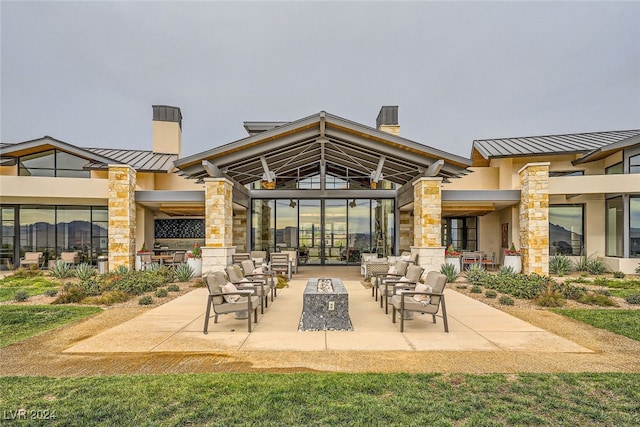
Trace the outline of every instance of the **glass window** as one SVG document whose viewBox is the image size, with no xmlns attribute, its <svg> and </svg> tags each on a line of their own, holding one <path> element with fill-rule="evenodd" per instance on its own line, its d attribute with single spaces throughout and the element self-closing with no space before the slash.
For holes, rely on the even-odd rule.
<svg viewBox="0 0 640 427">
<path fill-rule="evenodd" d="M 622 196 L 606 200 L 606 245 L 605 250 L 606 256 L 623 257 L 624 229 L 624 210 Z"/>
<path fill-rule="evenodd" d="M 634 257 L 636 258 L 640 257 L 640 196 L 636 195 L 630 197 L 630 257 Z"/>
<path fill-rule="evenodd" d="M 91 211 L 90 207 L 66 207 L 60 206 L 57 210 L 57 220 L 56 224 L 57 232 L 57 253 L 64 251 L 74 251 L 87 253 L 91 244 Z"/>
<path fill-rule="evenodd" d="M 79 177 L 86 178 L 90 177 L 90 171 L 83 170 L 83 166 L 87 164 L 89 160 L 58 150 L 50 150 L 26 156 L 19 157 L 19 176 L 48 176 L 71 177 Z"/>
<path fill-rule="evenodd" d="M 584 205 L 557 205 L 549 207 L 549 252 L 551 256 L 556 255 L 569 255 L 578 256 L 583 253 L 584 241 L 583 234 L 584 220 Z"/>
<path fill-rule="evenodd" d="M 574 176 L 582 176 L 584 175 L 584 171 L 580 170 L 578 171 L 550 171 L 549 173 L 549 177 Z"/>
<path fill-rule="evenodd" d="M 354 261 L 359 261 L 361 253 L 369 253 L 376 252 L 372 241 L 370 212 L 371 208 L 371 200 L 367 199 L 354 199 L 348 202 L 348 235 L 349 247 L 354 248 L 353 253 Z"/>
<path fill-rule="evenodd" d="M 275 225 L 275 200 L 253 200 L 252 205 L 252 250 L 272 250 L 275 246 L 274 234 L 273 232 Z"/>
<path fill-rule="evenodd" d="M 613 174 L 623 174 L 623 163 L 621 162 L 610 166 L 605 169 L 605 173 L 606 175 Z"/>
<path fill-rule="evenodd" d="M 630 157 L 629 160 L 630 168 L 629 173 L 640 173 L 640 154 Z"/>
<path fill-rule="evenodd" d="M 0 270 L 8 269 L 10 264 L 17 265 L 14 252 L 15 250 L 15 207 L 0 207 L 0 221 L 2 226 L 0 230 L 1 241 L 0 258 Z"/>
<path fill-rule="evenodd" d="M 442 219 L 442 242 L 443 246 L 447 247 L 451 244 L 457 251 L 474 251 L 478 250 L 477 243 L 477 217 L 451 217 Z"/>
<path fill-rule="evenodd" d="M 298 203 L 294 200 L 277 200 L 276 203 L 275 228 L 276 234 L 275 238 L 276 246 L 282 250 L 291 250 L 298 247 Z"/>
</svg>

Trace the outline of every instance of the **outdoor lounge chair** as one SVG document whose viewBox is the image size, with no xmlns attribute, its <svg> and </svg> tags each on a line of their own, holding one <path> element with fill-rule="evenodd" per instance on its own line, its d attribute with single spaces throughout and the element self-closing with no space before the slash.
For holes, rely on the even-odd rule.
<svg viewBox="0 0 640 427">
<path fill-rule="evenodd" d="M 232 263 L 235 264 L 240 265 L 242 261 L 247 260 L 251 260 L 251 256 L 250 253 L 236 253 L 232 254 Z"/>
<path fill-rule="evenodd" d="M 214 313 L 214 323 L 217 323 L 218 315 L 248 311 L 248 332 L 251 332 L 251 312 L 254 311 L 254 323 L 257 323 L 257 308 L 259 301 L 257 296 L 252 296 L 250 290 L 239 290 L 236 292 L 230 292 L 224 293 L 223 288 L 226 283 L 226 278 L 223 272 L 219 271 L 207 275 L 204 279 L 209 291 L 203 332 L 207 335 L 211 309 Z M 239 295 L 240 299 L 232 303 L 225 301 L 224 296 L 230 296 L 233 295 Z"/>
<path fill-rule="evenodd" d="M 288 279 L 291 279 L 291 262 L 289 259 L 289 253 L 272 253 L 270 260 L 270 270 L 276 273 L 281 273 L 286 275 Z"/>
<path fill-rule="evenodd" d="M 405 275 L 400 278 L 383 280 L 379 285 L 380 301 L 380 306 L 382 309 L 383 301 L 384 299 L 385 313 L 388 313 L 388 305 L 391 298 L 395 293 L 395 287 L 411 288 L 415 288 L 419 281 L 424 270 L 422 267 L 415 265 L 408 265 Z"/>
<path fill-rule="evenodd" d="M 444 327 L 444 331 L 448 333 L 448 325 L 444 294 L 444 289 L 447 283 L 447 279 L 445 275 L 435 271 L 428 272 L 425 284 L 431 287 L 431 291 L 423 291 L 396 289 L 396 294 L 392 296 L 390 303 L 392 306 L 392 322 L 396 323 L 396 311 L 400 316 L 400 332 L 404 332 L 405 312 L 417 312 L 432 315 L 433 323 L 436 323 L 436 316 L 443 318 Z M 419 301 L 415 297 L 421 297 L 426 299 Z M 438 313 L 441 307 L 441 314 Z"/>
<path fill-rule="evenodd" d="M 58 261 L 61 261 L 68 265 L 76 266 L 79 262 L 79 256 L 77 252 L 61 252 Z"/>
<path fill-rule="evenodd" d="M 371 280 L 372 288 L 372 296 L 374 296 L 376 302 L 378 299 L 379 287 L 381 283 L 387 280 L 396 280 L 402 277 L 406 272 L 409 265 L 408 261 L 398 260 L 394 266 L 395 270 L 395 273 L 389 273 L 388 270 L 384 272 L 378 273 L 373 276 Z"/>
<path fill-rule="evenodd" d="M 230 282 L 239 288 L 237 289 L 251 290 L 253 294 L 257 295 L 259 297 L 260 303 L 261 314 L 264 313 L 264 308 L 268 308 L 268 300 L 270 287 L 266 280 L 254 279 L 245 276 L 240 266 L 236 264 L 233 264 L 225 267 L 225 271 Z M 269 288 L 266 290 L 265 286 Z"/>
<path fill-rule="evenodd" d="M 37 265 L 40 269 L 44 265 L 45 259 L 42 252 L 26 252 L 24 257 L 20 258 L 20 266 L 26 265 L 30 266 L 33 265 Z"/>
<path fill-rule="evenodd" d="M 265 267 L 256 267 L 255 263 L 250 260 L 246 260 L 241 263 L 241 268 L 243 272 L 244 276 L 254 281 L 258 280 L 264 282 L 266 287 L 267 285 L 270 289 L 271 293 L 271 302 L 276 295 L 277 290 L 276 283 L 276 274 Z M 256 268 L 260 268 L 261 272 L 262 273 L 256 272 Z"/>
<path fill-rule="evenodd" d="M 176 251 L 173 253 L 173 257 L 171 260 L 167 261 L 164 262 L 164 265 L 176 267 L 181 264 L 186 262 L 186 251 Z"/>
</svg>

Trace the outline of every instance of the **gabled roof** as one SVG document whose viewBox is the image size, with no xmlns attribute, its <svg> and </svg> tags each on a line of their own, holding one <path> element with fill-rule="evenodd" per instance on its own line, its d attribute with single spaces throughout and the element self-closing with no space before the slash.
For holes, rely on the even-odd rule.
<svg viewBox="0 0 640 427">
<path fill-rule="evenodd" d="M 275 127 L 264 125 L 265 129 L 246 138 L 191 156 L 176 161 L 175 165 L 183 176 L 199 179 L 209 176 L 204 162 L 218 171 L 244 185 L 260 180 L 265 172 L 265 168 L 279 177 L 309 176 L 319 172 L 321 163 L 325 164 L 328 175 L 345 176 L 347 172 L 352 176 L 368 177 L 379 169 L 382 173 L 383 178 L 401 185 L 424 173 L 430 166 L 440 160 L 445 161 L 437 176 L 452 178 L 464 175 L 470 163 L 468 159 L 420 144 L 416 142 L 323 112 L 291 122 L 249 122 L 253 123 L 280 124 Z"/>
<path fill-rule="evenodd" d="M 569 134 L 538 136 L 473 140 L 472 157 L 474 164 L 482 159 L 487 160 L 494 158 L 504 158 L 543 155 L 566 154 L 576 154 L 587 153 L 618 142 L 640 135 L 640 130 L 626 130 L 622 131 L 613 131 Z"/>
<path fill-rule="evenodd" d="M 151 151 L 116 149 L 82 148 L 51 137 L 47 136 L 37 139 L 13 144 L 3 143 L 0 146 L 1 165 L 8 164 L 17 157 L 52 149 L 58 149 L 88 160 L 84 169 L 107 169 L 109 164 L 128 164 L 138 171 L 145 172 L 169 172 L 173 166 L 173 161 L 177 160 L 177 155 L 171 154 L 155 153 Z"/>
</svg>

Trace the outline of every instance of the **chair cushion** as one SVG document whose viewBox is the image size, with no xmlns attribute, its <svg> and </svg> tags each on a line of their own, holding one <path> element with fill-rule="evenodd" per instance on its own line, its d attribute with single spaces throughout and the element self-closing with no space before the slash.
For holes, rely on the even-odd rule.
<svg viewBox="0 0 640 427">
<path fill-rule="evenodd" d="M 262 267 L 257 267 L 259 268 L 255 268 L 252 273 L 255 274 L 262 274 L 263 272 L 263 271 Z"/>
<path fill-rule="evenodd" d="M 396 274 L 397 272 L 397 268 L 394 266 L 390 266 L 388 270 L 388 274 Z"/>
<path fill-rule="evenodd" d="M 421 283 L 420 283 L 416 285 L 415 290 L 417 292 L 432 292 L 432 290 L 431 286 Z M 429 304 L 430 300 L 430 296 L 428 295 L 414 295 L 414 299 L 419 302 L 421 302 L 425 304 Z"/>
<path fill-rule="evenodd" d="M 223 293 L 228 293 L 237 292 L 238 290 L 234 284 L 230 282 L 227 282 L 222 289 Z M 240 295 L 224 295 L 224 298 L 227 303 L 235 303 L 240 299 Z"/>
</svg>

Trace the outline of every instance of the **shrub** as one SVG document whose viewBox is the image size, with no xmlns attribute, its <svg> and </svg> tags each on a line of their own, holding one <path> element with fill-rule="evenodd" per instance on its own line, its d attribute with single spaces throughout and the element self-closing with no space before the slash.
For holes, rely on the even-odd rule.
<svg viewBox="0 0 640 427">
<path fill-rule="evenodd" d="M 278 289 L 281 289 L 287 287 L 287 278 L 281 275 L 277 275 L 277 283 L 276 285 Z"/>
<path fill-rule="evenodd" d="M 515 275 L 516 274 L 515 271 L 512 266 L 501 266 L 498 272 L 498 275 L 505 276 Z"/>
<path fill-rule="evenodd" d="M 535 298 L 536 304 L 543 307 L 560 307 L 564 306 L 564 300 L 561 293 L 554 289 L 553 285 L 549 285 L 546 290 L 545 290 Z"/>
<path fill-rule="evenodd" d="M 632 304 L 640 304 L 640 294 L 632 294 L 626 297 L 628 298 L 625 299 L 627 303 Z"/>
<path fill-rule="evenodd" d="M 86 263 L 81 263 L 76 267 L 75 272 L 75 277 L 83 281 L 89 280 L 90 278 L 96 274 L 96 271 L 90 264 Z"/>
<path fill-rule="evenodd" d="M 467 280 L 470 284 L 475 285 L 480 284 L 485 277 L 489 275 L 481 266 L 477 264 L 473 264 L 467 269 L 465 274 Z"/>
<path fill-rule="evenodd" d="M 507 296 L 501 296 L 499 300 L 499 303 L 503 305 L 512 306 L 514 305 L 514 300 L 511 298 Z"/>
<path fill-rule="evenodd" d="M 635 269 L 635 273 L 638 274 L 640 274 L 640 263 Z"/>
<path fill-rule="evenodd" d="M 120 276 L 123 276 L 129 273 L 130 271 L 130 270 L 127 266 L 123 265 L 119 265 L 113 272 L 113 274 Z"/>
<path fill-rule="evenodd" d="M 605 295 L 597 293 L 590 292 L 580 297 L 578 301 L 584 304 L 602 306 L 615 306 L 616 304 L 612 299 Z"/>
<path fill-rule="evenodd" d="M 149 270 L 141 271 L 131 271 L 120 277 L 113 277 L 109 286 L 111 290 L 119 290 L 134 295 L 139 295 L 148 292 L 154 291 L 160 286 L 167 284 L 174 275 L 167 273 L 167 269 L 158 269 L 154 271 Z"/>
<path fill-rule="evenodd" d="M 163 298 L 168 296 L 168 290 L 165 288 L 159 288 L 158 290 L 157 288 L 155 295 L 159 298 Z"/>
<path fill-rule="evenodd" d="M 542 292 L 551 284 L 556 283 L 547 276 L 542 276 L 535 274 L 528 275 L 520 274 L 499 274 L 494 276 L 490 275 L 481 283 L 485 288 L 494 289 L 499 292 L 509 294 L 519 298 L 532 299 Z"/>
<path fill-rule="evenodd" d="M 167 290 L 171 292 L 176 292 L 180 291 L 180 287 L 176 284 L 170 284 L 169 286 L 168 284 Z"/>
<path fill-rule="evenodd" d="M 447 263 L 445 263 L 441 265 L 440 272 L 446 276 L 449 283 L 453 283 L 458 278 L 459 274 L 457 270 L 455 265 Z"/>
<path fill-rule="evenodd" d="M 14 300 L 17 302 L 21 302 L 26 301 L 29 297 L 29 295 L 27 291 L 22 289 L 17 291 L 16 291 L 14 295 Z"/>
<path fill-rule="evenodd" d="M 185 282 L 189 281 L 194 274 L 195 273 L 192 267 L 191 267 L 186 263 L 180 263 L 175 269 L 174 274 L 176 281 L 181 282 Z"/>
<path fill-rule="evenodd" d="M 58 279 L 62 279 L 72 277 L 74 274 L 73 270 L 68 264 L 63 261 L 57 261 L 50 270 L 51 275 Z"/>
<path fill-rule="evenodd" d="M 138 300 L 139 305 L 149 305 L 153 303 L 153 299 L 151 296 L 147 295 L 142 297 Z"/>
<path fill-rule="evenodd" d="M 481 287 L 477 285 L 473 285 L 470 290 L 471 293 L 482 293 L 482 289 Z"/>
<path fill-rule="evenodd" d="M 455 288 L 462 289 L 467 289 L 467 285 L 465 284 L 459 284 L 455 286 L 457 287 Z"/>
<path fill-rule="evenodd" d="M 56 289 L 49 289 L 45 291 L 44 294 L 49 297 L 54 297 L 58 294 L 58 290 Z"/>
<path fill-rule="evenodd" d="M 30 269 L 28 270 L 23 267 L 20 267 L 16 270 L 15 270 L 13 274 L 7 277 L 18 278 L 30 278 L 39 276 L 43 276 L 43 272 L 40 270 L 36 270 Z"/>
<path fill-rule="evenodd" d="M 485 292 L 485 296 L 488 298 L 496 298 L 497 296 L 497 292 L 493 290 L 486 290 Z"/>
<path fill-rule="evenodd" d="M 557 283 L 553 285 L 553 290 L 559 293 L 562 297 L 566 299 L 577 300 L 587 292 L 587 290 L 585 287 L 572 285 L 571 281 L 568 280 L 561 284 Z M 584 283 L 581 279 L 578 283 Z"/>
<path fill-rule="evenodd" d="M 104 305 L 111 305 L 122 302 L 128 301 L 132 296 L 121 291 L 108 291 L 101 294 L 100 296 L 88 297 L 82 300 L 82 302 L 87 304 Z"/>
<path fill-rule="evenodd" d="M 588 263 L 588 259 L 586 256 L 582 255 L 580 257 L 576 258 L 574 262 L 573 261 L 574 266 L 574 270 L 578 272 L 585 272 L 589 269 L 587 267 Z"/>
<path fill-rule="evenodd" d="M 195 288 L 201 288 L 206 287 L 206 283 L 205 283 L 204 279 L 200 278 L 192 282 L 191 286 Z"/>
<path fill-rule="evenodd" d="M 549 270 L 554 273 L 561 277 L 567 273 L 571 271 L 571 260 L 567 256 L 561 255 L 556 255 L 551 258 L 549 262 Z"/>
<path fill-rule="evenodd" d="M 59 294 L 52 304 L 58 304 L 77 303 L 83 300 L 86 296 L 84 289 L 76 286 L 68 286 L 71 284 L 67 284 L 63 289 L 63 292 Z"/>
<path fill-rule="evenodd" d="M 587 263 L 587 271 L 591 274 L 595 275 L 599 275 L 605 273 L 607 270 L 607 266 L 602 260 L 595 258 L 590 260 Z"/>
<path fill-rule="evenodd" d="M 613 273 L 613 277 L 615 278 L 622 279 L 626 276 L 624 272 L 620 271 L 616 271 Z"/>
</svg>

